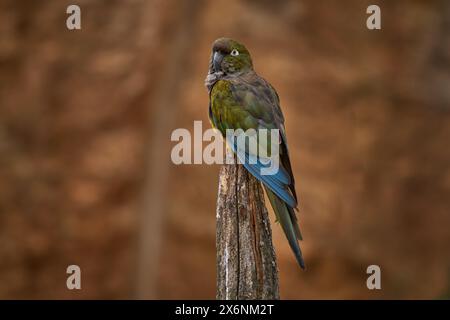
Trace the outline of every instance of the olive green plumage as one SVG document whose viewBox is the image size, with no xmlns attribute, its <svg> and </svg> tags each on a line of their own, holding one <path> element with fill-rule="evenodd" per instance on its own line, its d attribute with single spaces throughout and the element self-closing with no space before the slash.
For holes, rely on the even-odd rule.
<svg viewBox="0 0 450 320">
<path fill-rule="evenodd" d="M 260 174 L 258 165 L 244 163 L 245 168 L 258 179 L 262 182 L 272 206 L 300 266 L 304 269 L 304 264 L 301 251 L 297 241 L 302 238 L 294 210 L 297 206 L 297 198 L 294 179 L 289 158 L 283 115 L 281 111 L 279 98 L 273 87 L 253 70 L 253 63 L 249 52 L 243 45 L 234 40 L 226 38 L 222 38 L 215 41 L 213 45 L 208 75 L 205 82 L 210 94 L 210 101 L 209 114 L 212 125 L 220 131 L 225 138 L 227 129 L 241 129 L 245 131 L 249 129 L 279 129 L 279 143 L 280 169 L 278 173 L 272 176 L 265 176 Z M 270 156 L 270 142 L 263 146 Z M 245 155 L 252 156 L 250 151 Z"/>
</svg>

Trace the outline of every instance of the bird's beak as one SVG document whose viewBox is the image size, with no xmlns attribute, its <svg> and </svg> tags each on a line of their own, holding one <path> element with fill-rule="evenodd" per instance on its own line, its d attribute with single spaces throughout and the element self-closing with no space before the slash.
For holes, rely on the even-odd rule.
<svg viewBox="0 0 450 320">
<path fill-rule="evenodd" d="M 215 51 L 213 55 L 213 66 L 214 72 L 218 72 L 221 71 L 221 66 L 224 55 L 218 51 Z"/>
</svg>

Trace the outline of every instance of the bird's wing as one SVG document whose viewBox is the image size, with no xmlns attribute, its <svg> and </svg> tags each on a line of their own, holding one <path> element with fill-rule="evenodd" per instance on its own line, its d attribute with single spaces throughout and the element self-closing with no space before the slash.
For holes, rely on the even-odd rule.
<svg viewBox="0 0 450 320">
<path fill-rule="evenodd" d="M 273 88 L 264 80 L 256 75 L 245 78 L 236 77 L 222 80 L 215 83 L 210 93 L 210 117 L 214 127 L 220 130 L 226 139 L 228 144 L 236 154 L 240 161 L 250 173 L 263 183 L 277 219 L 280 223 L 298 262 L 301 267 L 305 267 L 301 250 L 298 243 L 302 238 L 294 210 L 297 206 L 297 199 L 295 191 L 294 179 L 290 163 L 284 126 L 284 119 L 280 109 L 278 96 Z M 252 129 L 258 130 L 263 129 L 278 129 L 279 155 L 279 171 L 272 175 L 263 175 L 261 170 L 269 165 L 261 155 L 247 144 L 243 150 L 239 144 L 226 133 L 226 129 L 241 129 L 245 131 Z M 266 154 L 270 156 L 270 143 L 264 143 L 257 133 L 256 136 L 258 148 L 266 148 Z"/>
<path fill-rule="evenodd" d="M 217 81 L 211 91 L 210 118 L 215 127 L 220 130 L 226 138 L 226 129 L 241 129 L 245 131 L 249 129 L 279 129 L 279 152 L 280 160 L 278 173 L 271 175 L 262 175 L 260 169 L 270 167 L 262 156 L 250 148 L 246 148 L 245 152 L 239 152 L 236 141 L 226 141 L 237 155 L 248 171 L 252 174 L 292 208 L 297 208 L 297 199 L 295 189 L 295 184 L 290 163 L 284 125 L 284 119 L 279 104 L 279 99 L 274 89 L 263 79 L 254 74 L 254 76 L 245 78 L 236 77 Z M 271 147 L 269 138 L 266 145 L 263 140 L 256 137 L 259 148 L 266 148 L 266 154 L 270 155 Z"/>
</svg>

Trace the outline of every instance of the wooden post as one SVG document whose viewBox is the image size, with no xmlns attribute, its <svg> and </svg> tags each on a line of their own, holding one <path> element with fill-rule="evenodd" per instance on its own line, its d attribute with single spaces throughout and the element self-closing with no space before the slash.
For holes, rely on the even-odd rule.
<svg viewBox="0 0 450 320">
<path fill-rule="evenodd" d="M 279 290 L 276 258 L 272 243 L 271 227 L 264 201 L 264 197 L 261 185 L 242 165 L 234 164 L 224 164 L 220 170 L 218 198 L 216 216 L 217 220 L 216 231 L 217 265 L 217 299 L 279 299 Z"/>
</svg>

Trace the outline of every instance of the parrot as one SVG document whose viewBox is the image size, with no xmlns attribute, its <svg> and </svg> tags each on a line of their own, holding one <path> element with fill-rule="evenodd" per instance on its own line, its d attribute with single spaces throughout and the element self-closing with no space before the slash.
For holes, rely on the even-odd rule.
<svg viewBox="0 0 450 320">
<path fill-rule="evenodd" d="M 298 211 L 298 201 L 295 186 L 295 182 L 289 157 L 286 133 L 283 114 L 280 107 L 280 100 L 276 91 L 269 82 L 262 78 L 254 71 L 252 59 L 249 52 L 245 46 L 237 41 L 229 38 L 219 38 L 213 42 L 208 73 L 205 80 L 205 85 L 209 94 L 209 117 L 212 127 L 220 131 L 221 135 L 226 139 L 228 129 L 248 131 L 246 130 L 253 129 L 257 131 L 263 129 L 269 130 L 278 128 L 279 158 L 279 167 L 277 173 L 270 175 L 262 175 L 260 169 L 264 166 L 261 156 L 247 149 L 243 152 L 238 152 L 236 145 L 232 140 L 226 141 L 228 145 L 244 166 L 246 170 L 262 183 L 275 214 L 277 223 L 279 222 L 297 261 L 301 268 L 306 269 L 299 243 L 302 237 L 295 211 Z M 257 161 L 247 161 L 255 157 Z M 270 143 L 264 144 L 269 149 Z M 266 154 L 271 153 L 268 149 Z"/>
</svg>

